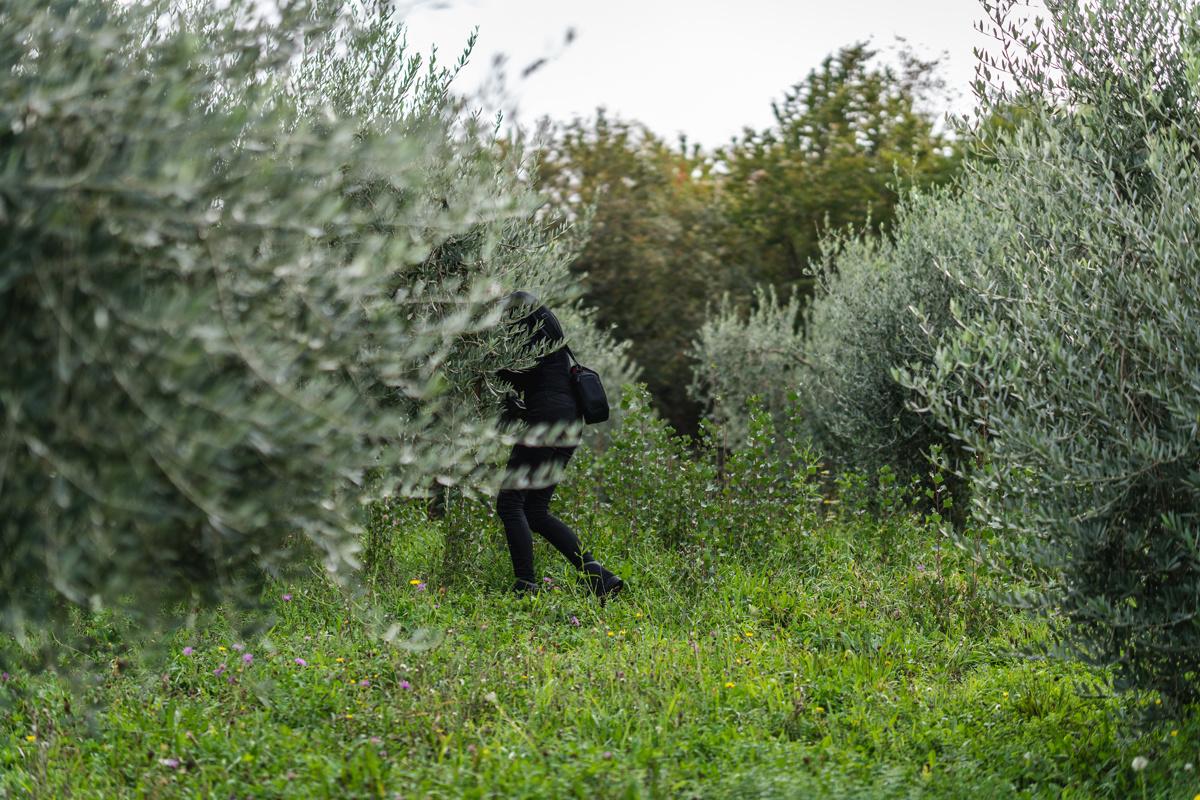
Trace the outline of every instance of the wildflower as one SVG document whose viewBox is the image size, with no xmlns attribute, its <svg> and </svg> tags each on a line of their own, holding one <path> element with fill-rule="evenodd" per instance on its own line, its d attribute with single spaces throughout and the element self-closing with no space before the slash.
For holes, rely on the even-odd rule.
<svg viewBox="0 0 1200 800">
<path fill-rule="evenodd" d="M 220 676 L 226 671 L 227 665 L 223 663 L 213 671 L 214 676 Z"/>
<path fill-rule="evenodd" d="M 243 644 L 239 643 L 235 643 L 232 647 L 234 651 L 240 652 L 245 649 Z"/>
<path fill-rule="evenodd" d="M 366 679 L 363 679 L 358 682 L 359 687 L 369 687 L 371 684 L 370 680 Z"/>
<path fill-rule="evenodd" d="M 1176 737 L 1178 734 L 1178 730 L 1173 730 L 1169 733 L 1172 737 Z"/>
<path fill-rule="evenodd" d="M 735 683 L 731 681 L 729 681 L 724 684 L 724 688 L 730 689 L 735 687 Z"/>
<path fill-rule="evenodd" d="M 819 714 L 823 714 L 825 712 L 825 708 L 819 705 L 814 708 L 815 713 Z"/>
<path fill-rule="evenodd" d="M 170 769 L 177 769 L 180 765 L 179 759 L 175 758 L 159 758 L 159 764 Z"/>
<path fill-rule="evenodd" d="M 218 646 L 217 650 L 222 653 L 227 652 L 227 648 L 223 646 Z"/>
<path fill-rule="evenodd" d="M 1148 766 L 1149 762 L 1147 758 L 1143 756 L 1138 756 L 1133 759 L 1131 765 L 1132 769 L 1136 772 L 1139 772 L 1143 770 Z"/>
<path fill-rule="evenodd" d="M 1001 693 L 1004 698 L 1008 698 L 1009 696 L 1009 692 L 1005 691 Z"/>
<path fill-rule="evenodd" d="M 401 680 L 398 685 L 400 689 L 405 690 L 411 690 L 411 684 L 406 680 Z"/>
<path fill-rule="evenodd" d="M 194 652 L 194 648 L 190 646 L 185 646 L 182 651 L 183 656 L 191 656 Z"/>
<path fill-rule="evenodd" d="M 752 638 L 754 634 L 750 631 L 747 631 L 742 634 L 747 638 Z"/>
<path fill-rule="evenodd" d="M 293 597 L 292 593 L 284 593 L 282 596 L 282 600 L 285 602 L 291 602 Z"/>
<path fill-rule="evenodd" d="M 415 578 L 409 581 L 410 586 L 416 586 L 422 584 L 422 580 Z"/>
<path fill-rule="evenodd" d="M 613 753 L 610 751 L 606 751 L 602 754 L 602 758 L 606 760 L 611 760 L 613 757 Z"/>
<path fill-rule="evenodd" d="M 36 742 L 37 738 L 36 735 L 30 734 L 25 737 L 26 741 L 31 743 Z"/>
<path fill-rule="evenodd" d="M 382 743 L 382 739 L 377 736 L 373 736 L 369 738 L 369 743 L 377 745 Z"/>
<path fill-rule="evenodd" d="M 544 583 L 548 584 L 552 584 L 553 582 L 551 577 L 547 576 L 546 575 L 543 579 Z"/>
<path fill-rule="evenodd" d="M 571 625 L 577 627 L 581 625 L 578 619 L 574 614 L 570 618 Z"/>
<path fill-rule="evenodd" d="M 613 631 L 612 630 L 608 630 L 607 632 L 607 636 L 612 637 L 615 635 Z"/>
<path fill-rule="evenodd" d="M 339 657 L 335 659 L 335 663 L 341 664 L 345 663 L 345 659 L 343 657 Z"/>
<path fill-rule="evenodd" d="M 252 663 L 254 659 L 253 655 L 251 653 L 247 653 L 243 655 L 242 660 L 244 663 L 248 665 Z"/>
<path fill-rule="evenodd" d="M 416 591 L 421 592 L 426 591 L 427 586 L 425 582 L 419 582 L 416 586 Z"/>
<path fill-rule="evenodd" d="M 915 569 L 919 572 L 924 572 L 926 568 L 923 564 L 917 564 Z"/>
<path fill-rule="evenodd" d="M 345 715 L 345 719 L 350 720 L 351 720 L 355 717 L 352 713 L 346 713 Z"/>
<path fill-rule="evenodd" d="M 636 613 L 635 611 L 635 618 L 639 619 L 643 618 L 643 614 L 641 611 L 637 611 Z"/>
<path fill-rule="evenodd" d="M 8 682 L 12 677 L 6 671 L 1 673 L 0 674 L 0 682 Z"/>
<path fill-rule="evenodd" d="M 307 666 L 307 662 L 302 658 L 298 657 L 293 660 L 295 664 L 302 667 Z"/>
</svg>

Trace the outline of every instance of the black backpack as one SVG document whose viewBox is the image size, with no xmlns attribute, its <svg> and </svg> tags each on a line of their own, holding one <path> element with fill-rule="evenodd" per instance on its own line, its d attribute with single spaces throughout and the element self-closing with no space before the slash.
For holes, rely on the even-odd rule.
<svg viewBox="0 0 1200 800">
<path fill-rule="evenodd" d="M 571 381 L 577 405 L 586 424 L 594 424 L 607 421 L 610 416 L 610 408 L 602 382 L 598 373 L 580 363 L 568 346 L 566 352 L 573 363 L 570 368 Z"/>
</svg>

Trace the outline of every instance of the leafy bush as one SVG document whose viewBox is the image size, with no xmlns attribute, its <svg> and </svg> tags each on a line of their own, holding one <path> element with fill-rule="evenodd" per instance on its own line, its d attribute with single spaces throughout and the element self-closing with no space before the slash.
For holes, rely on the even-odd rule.
<svg viewBox="0 0 1200 800">
<path fill-rule="evenodd" d="M 603 451 L 585 455 L 573 469 L 577 475 L 569 484 L 563 505 L 585 509 L 596 504 L 604 505 L 611 515 L 626 522 L 631 536 L 652 535 L 669 548 L 700 538 L 713 521 L 709 517 L 710 509 L 705 497 L 712 484 L 713 468 L 707 461 L 692 457 L 689 438 L 675 434 L 670 425 L 653 410 L 648 392 L 643 386 L 625 388 L 619 402 L 625 418 Z"/>
<path fill-rule="evenodd" d="M 154 613 L 167 601 L 254 600 L 264 577 L 285 568 L 298 548 L 315 548 L 337 575 L 356 565 L 357 514 L 369 497 L 489 479 L 496 442 L 486 375 L 520 361 L 519 344 L 497 327 L 496 298 L 513 288 L 563 287 L 566 273 L 560 232 L 535 221 L 535 199 L 518 182 L 519 148 L 500 156 L 493 133 L 459 111 L 448 90 L 454 71 L 404 54 L 400 21 L 383 5 L 360 8 L 320 2 L 286 4 L 273 19 L 249 0 L 218 10 L 197 3 L 184 17 L 161 4 L 12 1 L 0 6 L 0 313 L 0 550 L 0 629 L 19 635 L 65 616 L 67 603 Z"/>
<path fill-rule="evenodd" d="M 715 559 L 738 558 L 765 551 L 778 542 L 794 542 L 822 513 L 819 460 L 812 450 L 795 446 L 781 447 L 772 415 L 759 406 L 752 406 L 746 446 L 730 454 L 721 447 L 722 433 L 707 424 L 699 441 L 675 434 L 653 409 L 646 388 L 627 389 L 622 402 L 627 417 L 604 451 L 582 451 L 570 467 L 559 497 L 560 509 L 584 530 L 594 529 L 599 520 L 623 520 L 631 537 L 652 536 L 665 548 L 682 554 L 689 566 L 682 578 L 701 582 L 714 573 L 710 566 Z"/>
<path fill-rule="evenodd" d="M 1027 122 L 995 143 L 994 166 L 977 168 L 964 187 L 963 200 L 987 209 L 987 217 L 1009 230 L 1000 252 L 980 251 L 942 267 L 972 302 L 955 308 L 930 366 L 901 376 L 932 408 L 936 419 L 978 455 L 982 465 L 972 472 L 976 515 L 1003 536 L 1010 557 L 1042 574 L 1047 584 L 1028 600 L 1062 616 L 1066 646 L 1090 661 L 1115 667 L 1119 686 L 1157 689 L 1173 699 L 1194 699 L 1200 682 L 1200 622 L 1195 613 L 1200 591 L 1200 436 L 1200 391 L 1194 354 L 1200 351 L 1200 271 L 1194 244 L 1200 233 L 1194 202 L 1200 188 L 1199 38 L 1195 5 L 1178 0 L 1100 1 L 1051 3 L 1048 23 L 1026 33 L 1008 24 L 1011 2 L 988 5 L 996 27 L 1014 55 L 998 67 L 1013 76 L 1008 89 L 979 88 L 991 102 L 1027 108 Z"/>
<path fill-rule="evenodd" d="M 938 447 L 955 462 L 964 455 L 944 424 L 916 402 L 918 396 L 896 379 L 896 369 L 932 363 L 937 339 L 953 325 L 952 307 L 969 308 L 974 300 L 947 274 L 959 263 L 992 260 L 1011 236 L 1011 226 L 972 196 L 961 198 L 956 187 L 909 194 L 900 208 L 892 239 L 827 239 L 822 274 L 822 289 L 807 316 L 803 352 L 804 368 L 799 377 L 804 429 L 838 469 L 875 473 L 889 468 L 904 482 L 926 475 L 930 450 Z M 962 496 L 962 481 L 951 481 L 951 492 Z"/>
<path fill-rule="evenodd" d="M 758 286 L 755 291 L 753 303 L 747 313 L 727 295 L 715 309 L 711 309 L 689 353 L 695 362 L 690 395 L 704 407 L 706 418 L 722 430 L 723 446 L 735 451 L 744 445 L 749 432 L 750 398 L 754 398 L 781 423 L 788 418 L 804 362 L 800 296 L 794 294 L 785 303 L 771 286 Z"/>
<path fill-rule="evenodd" d="M 810 441 L 839 473 L 878 476 L 885 469 L 905 486 L 914 477 L 925 476 L 930 447 L 953 449 L 955 442 L 938 420 L 913 406 L 915 394 L 896 380 L 892 371 L 909 364 L 931 364 L 936 338 L 951 324 L 950 303 L 969 301 L 943 271 L 954 261 L 976 257 L 1004 240 L 1006 229 L 990 220 L 985 207 L 957 201 L 953 188 L 908 194 L 899 208 L 894 239 L 841 235 L 825 239 L 817 296 L 806 310 L 793 298 L 784 303 L 770 290 L 758 290 L 756 306 L 745 317 L 727 303 L 705 324 L 695 349 L 697 364 L 694 392 L 708 401 L 710 418 L 729 429 L 731 445 L 736 448 L 743 440 L 749 395 L 759 395 L 787 437 Z"/>
</svg>

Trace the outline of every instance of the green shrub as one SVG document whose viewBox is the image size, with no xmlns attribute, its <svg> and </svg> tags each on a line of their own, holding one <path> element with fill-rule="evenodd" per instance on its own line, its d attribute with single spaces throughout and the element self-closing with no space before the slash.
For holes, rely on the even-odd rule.
<svg viewBox="0 0 1200 800">
<path fill-rule="evenodd" d="M 576 474 L 564 495 L 563 507 L 587 508 L 598 504 L 604 506 L 611 516 L 627 523 L 630 536 L 653 536 L 668 548 L 701 538 L 712 523 L 706 498 L 713 480 L 713 467 L 706 460 L 693 457 L 689 438 L 675 434 L 670 425 L 653 410 L 648 392 L 643 386 L 625 388 L 619 401 L 625 419 L 602 452 L 587 455 L 571 468 Z"/>
<path fill-rule="evenodd" d="M 916 396 L 895 379 L 894 370 L 909 364 L 931 364 L 936 337 L 949 326 L 951 302 L 965 302 L 958 288 L 944 273 L 958 260 L 977 257 L 1003 239 L 1004 229 L 991 222 L 986 209 L 969 202 L 956 202 L 954 188 L 909 194 L 900 208 L 893 239 L 827 239 L 821 273 L 821 291 L 807 314 L 802 356 L 805 365 L 798 378 L 804 426 L 818 448 L 838 467 L 874 474 L 886 465 L 905 481 L 925 473 L 929 449 L 935 445 L 950 449 L 955 444 L 943 425 L 912 403 Z"/>
<path fill-rule="evenodd" d="M 519 147 L 497 148 L 493 132 L 462 113 L 448 90 L 455 71 L 404 54 L 401 23 L 385 4 L 364 7 L 318 2 L 288 4 L 271 20 L 249 0 L 218 10 L 197 3 L 183 16 L 160 3 L 11 1 L 0 6 L 0 421 L 0 629 L 20 636 L 66 617 L 68 606 L 119 607 L 151 617 L 172 601 L 255 600 L 264 578 L 294 563 L 297 550 L 315 549 L 339 577 L 356 565 L 360 512 L 372 496 L 425 492 L 430 485 L 475 485 L 492 479 L 496 443 L 489 374 L 520 362 L 519 343 L 499 327 L 495 299 L 518 287 L 569 302 L 564 236 L 536 220 L 536 198 L 521 187 Z M 587 332 L 600 349 L 611 339 Z"/>
<path fill-rule="evenodd" d="M 734 451 L 745 445 L 750 426 L 750 398 L 755 397 L 780 425 L 788 418 L 804 360 L 800 295 L 795 294 L 784 302 L 772 286 L 758 286 L 755 291 L 753 304 L 747 312 L 726 295 L 715 309 L 711 309 L 692 346 L 691 355 L 694 362 L 693 381 L 689 389 L 691 397 L 702 405 L 706 418 L 721 430 L 723 447 Z"/>
<path fill-rule="evenodd" d="M 1007 28 L 1008 1 L 989 8 L 1014 57 L 1000 67 L 1014 76 L 1008 90 L 981 89 L 993 105 L 1019 105 L 1027 109 L 1026 123 L 994 144 L 993 165 L 977 168 L 964 185 L 963 202 L 987 209 L 987 217 L 1009 231 L 1002 249 L 947 263 L 945 273 L 971 300 L 955 309 L 930 366 L 901 375 L 942 424 L 976 453 L 981 465 L 972 471 L 974 508 L 979 519 L 998 533 L 1013 561 L 1042 575 L 1046 584 L 1028 600 L 1063 619 L 1065 645 L 1091 662 L 1115 666 L 1118 686 L 1155 689 L 1180 700 L 1194 699 L 1200 682 L 1200 620 L 1195 616 L 1200 589 L 1200 436 L 1200 386 L 1194 354 L 1200 352 L 1200 272 L 1195 247 L 1200 228 L 1194 201 L 1200 190 L 1200 38 L 1195 5 L 1177 0 L 1053 2 L 1047 24 L 1027 34 Z"/>
</svg>

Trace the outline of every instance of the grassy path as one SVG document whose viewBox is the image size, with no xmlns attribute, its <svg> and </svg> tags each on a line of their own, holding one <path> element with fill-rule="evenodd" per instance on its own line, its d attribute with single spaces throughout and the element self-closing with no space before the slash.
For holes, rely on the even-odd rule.
<svg viewBox="0 0 1200 800">
<path fill-rule="evenodd" d="M 396 519 L 393 579 L 377 588 L 377 604 L 401 627 L 405 647 L 387 644 L 318 578 L 278 588 L 271 598 L 277 621 L 265 635 L 242 639 L 224 618 L 172 637 L 159 654 L 133 658 L 125 669 L 104 671 L 84 694 L 97 705 L 90 715 L 52 679 L 13 675 L 0 687 L 0 797 L 1009 797 L 1194 797 L 1200 784 L 1187 765 L 1200 759 L 1198 722 L 1166 720 L 1138 735 L 1130 722 L 1150 700 L 1085 699 L 1076 688 L 1090 677 L 1083 668 L 1024 657 L 1018 651 L 1044 637 L 1044 627 L 973 593 L 969 563 L 952 551 L 939 561 L 926 532 L 906 524 L 830 523 L 754 552 L 715 558 L 713 573 L 701 581 L 694 563 L 601 526 L 595 543 L 630 579 L 629 594 L 603 608 L 590 599 L 546 550 L 537 554 L 559 586 L 533 601 L 512 600 L 491 588 L 505 584 L 506 560 L 496 535 L 472 540 L 460 553 L 464 574 L 443 591 L 432 575 L 443 564 L 438 526 Z M 1137 755 L 1149 759 L 1144 771 L 1129 768 Z"/>
</svg>

